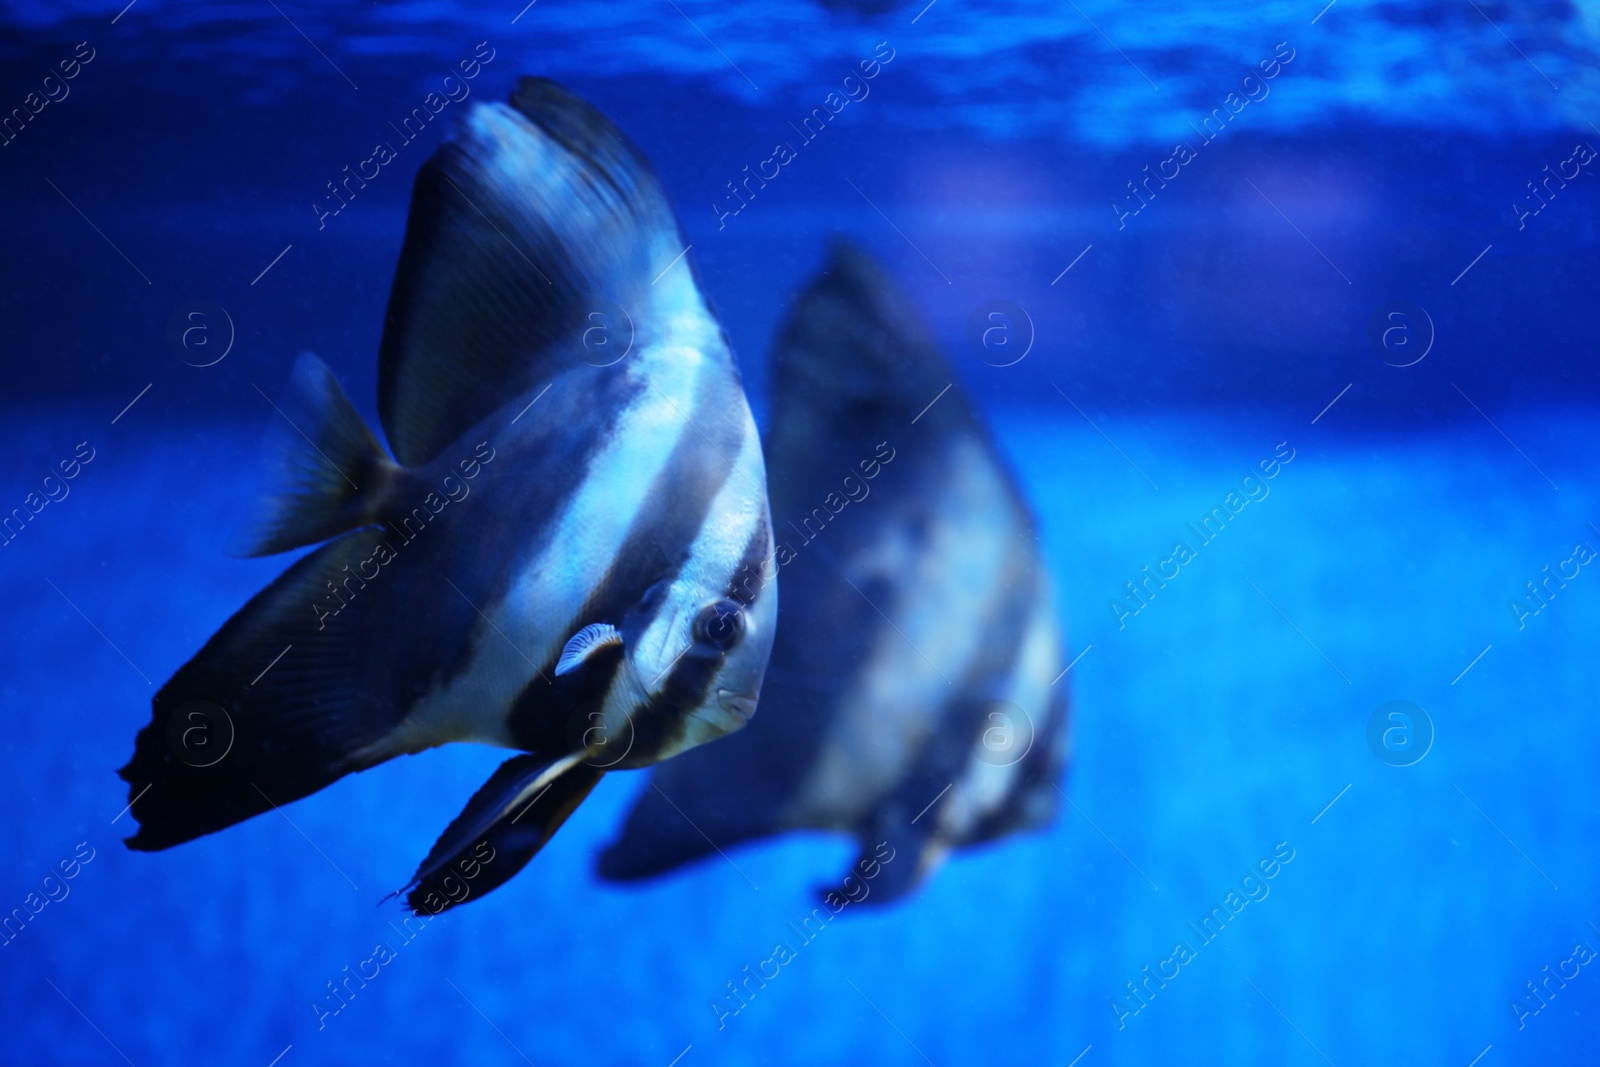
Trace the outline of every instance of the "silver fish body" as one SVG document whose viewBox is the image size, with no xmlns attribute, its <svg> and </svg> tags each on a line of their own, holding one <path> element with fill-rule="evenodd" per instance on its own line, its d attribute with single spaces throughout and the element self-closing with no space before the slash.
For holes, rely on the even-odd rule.
<svg viewBox="0 0 1600 1067">
<path fill-rule="evenodd" d="M 596 110 L 551 82 L 524 78 L 509 104 L 478 104 L 419 173 L 380 348 L 379 412 L 393 458 L 383 451 L 320 360 L 302 355 L 279 413 L 287 424 L 277 493 L 265 498 L 241 550 L 258 555 L 324 541 L 242 609 L 158 693 L 127 768 L 137 849 L 164 849 L 317 791 L 349 772 L 455 740 L 520 749 L 475 796 L 440 839 L 409 885 L 412 908 L 436 912 L 460 900 L 449 887 L 470 864 L 477 895 L 504 882 L 531 858 L 609 768 L 645 766 L 742 727 L 754 711 L 774 633 L 776 587 L 766 576 L 773 546 L 761 446 L 725 336 L 701 296 L 673 216 L 643 156 Z M 189 740 L 195 720 L 227 730 L 227 752 L 194 753 Z"/>
<path fill-rule="evenodd" d="M 885 841 L 898 856 L 872 881 L 873 900 L 889 900 L 920 883 L 948 851 L 1042 824 L 1054 814 L 1067 753 L 1067 704 L 1061 631 L 1030 513 L 940 352 L 913 309 L 865 256 L 843 245 L 797 302 L 778 343 L 767 448 L 783 602 L 759 718 L 740 734 L 659 767 L 599 865 L 603 876 L 627 881 L 660 873 L 734 842 L 795 829 L 839 830 L 856 835 L 867 858 Z"/>
</svg>

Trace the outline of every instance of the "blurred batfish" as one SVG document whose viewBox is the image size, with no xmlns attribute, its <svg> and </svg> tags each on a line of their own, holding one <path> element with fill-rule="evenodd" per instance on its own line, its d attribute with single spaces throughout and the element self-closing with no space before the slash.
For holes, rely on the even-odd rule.
<svg viewBox="0 0 1600 1067">
<path fill-rule="evenodd" d="M 885 864 L 872 882 L 873 900 L 892 900 L 920 883 L 948 851 L 1044 823 L 1053 815 L 1067 746 L 1065 685 L 1052 687 L 1062 670 L 1060 632 L 1029 512 L 915 310 L 864 255 L 842 244 L 793 309 L 777 347 L 768 458 L 778 542 L 784 598 L 759 718 L 741 733 L 660 766 L 628 817 L 620 838 L 600 857 L 600 874 L 615 881 L 648 878 L 735 842 L 796 829 L 840 830 L 856 835 L 867 863 L 877 842 L 888 841 L 903 859 Z"/>
<path fill-rule="evenodd" d="M 479 104 L 418 173 L 380 350 L 379 414 L 395 459 L 386 456 L 324 365 L 308 355 L 297 365 L 287 418 L 298 431 L 279 494 L 267 501 L 246 554 L 271 554 L 331 538 L 246 604 L 160 691 L 125 769 L 139 831 L 126 842 L 135 850 L 165 849 L 309 795 L 350 772 L 456 740 L 517 749 L 439 839 L 407 888 L 413 909 L 436 912 L 463 898 L 459 866 L 477 895 L 506 881 L 538 851 L 609 767 L 641 767 L 740 728 L 752 716 L 771 646 L 777 590 L 760 576 L 773 551 L 761 446 L 725 336 L 699 293 L 675 219 L 645 158 L 602 114 L 548 80 L 522 79 L 509 104 Z"/>
</svg>

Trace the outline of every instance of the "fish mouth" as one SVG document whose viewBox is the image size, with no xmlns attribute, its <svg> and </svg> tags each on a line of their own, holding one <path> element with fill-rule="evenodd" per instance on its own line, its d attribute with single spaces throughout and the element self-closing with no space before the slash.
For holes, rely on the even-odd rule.
<svg viewBox="0 0 1600 1067">
<path fill-rule="evenodd" d="M 747 724 L 755 712 L 757 701 L 755 697 L 747 695 L 736 690 L 718 689 L 717 694 L 718 705 L 737 720 L 737 728 Z"/>
<path fill-rule="evenodd" d="M 744 728 L 755 712 L 756 698 L 734 689 L 716 689 L 716 704 L 707 701 L 689 712 L 680 735 L 675 741 L 668 742 L 663 750 L 655 754 L 654 763 L 700 745 L 716 740 Z"/>
</svg>

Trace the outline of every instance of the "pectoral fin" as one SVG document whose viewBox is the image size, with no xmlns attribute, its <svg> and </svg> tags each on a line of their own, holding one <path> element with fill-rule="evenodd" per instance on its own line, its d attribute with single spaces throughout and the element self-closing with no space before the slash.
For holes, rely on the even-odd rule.
<svg viewBox="0 0 1600 1067">
<path fill-rule="evenodd" d="M 621 645 L 623 640 L 618 630 L 610 624 L 601 622 L 585 626 L 566 642 L 554 671 L 555 675 L 562 676 L 576 670 L 596 654 L 607 648 Z"/>
<path fill-rule="evenodd" d="M 538 755 L 515 756 L 500 767 L 441 836 L 404 890 L 411 909 L 418 914 L 437 914 L 469 899 L 474 899 L 506 882 L 531 860 L 602 777 L 605 771 L 581 763 L 587 754 L 580 752 L 553 761 Z"/>
</svg>

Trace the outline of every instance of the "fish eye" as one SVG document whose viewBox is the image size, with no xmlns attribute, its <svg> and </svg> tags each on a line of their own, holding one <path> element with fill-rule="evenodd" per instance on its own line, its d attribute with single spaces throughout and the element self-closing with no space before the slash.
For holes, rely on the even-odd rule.
<svg viewBox="0 0 1600 1067">
<path fill-rule="evenodd" d="M 693 634 L 696 640 L 725 652 L 741 640 L 745 632 L 745 623 L 741 605 L 731 600 L 719 599 L 708 604 L 701 610 L 694 623 Z"/>
</svg>

